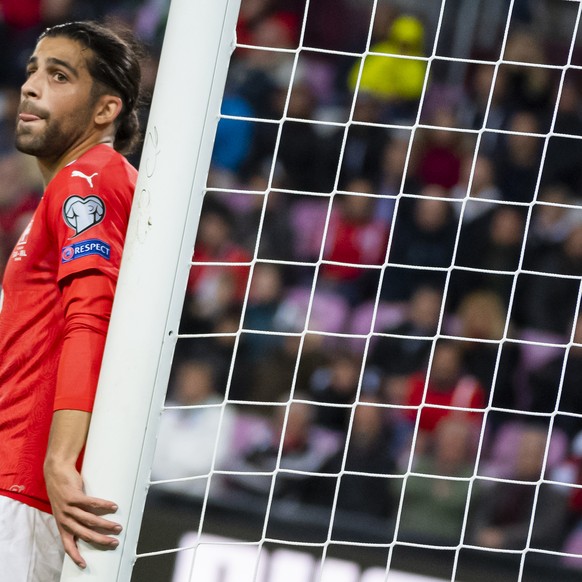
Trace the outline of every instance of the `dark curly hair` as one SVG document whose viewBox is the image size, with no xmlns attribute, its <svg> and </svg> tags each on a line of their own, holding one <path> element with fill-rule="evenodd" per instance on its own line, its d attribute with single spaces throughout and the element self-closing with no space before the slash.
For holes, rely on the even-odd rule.
<svg viewBox="0 0 582 582">
<path fill-rule="evenodd" d="M 140 130 L 138 112 L 140 101 L 141 68 L 140 60 L 144 53 L 140 45 L 128 33 L 119 34 L 95 22 L 87 21 L 60 24 L 47 29 L 40 35 L 39 40 L 46 37 L 65 37 L 78 42 L 92 52 L 88 62 L 88 69 L 94 81 L 95 97 L 110 92 L 120 97 L 123 103 L 122 110 L 116 121 L 115 149 L 124 154 L 131 153 L 140 139 Z"/>
</svg>

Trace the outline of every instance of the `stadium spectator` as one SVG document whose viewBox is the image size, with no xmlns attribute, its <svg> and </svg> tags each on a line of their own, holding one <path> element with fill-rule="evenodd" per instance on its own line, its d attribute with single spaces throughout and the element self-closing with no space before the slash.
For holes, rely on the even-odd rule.
<svg viewBox="0 0 582 582">
<path fill-rule="evenodd" d="M 464 419 L 450 417 L 442 419 L 435 428 L 432 445 L 429 449 L 415 456 L 412 467 L 414 474 L 407 477 L 404 483 L 405 490 L 398 534 L 398 539 L 402 541 L 433 543 L 439 545 L 455 545 L 459 543 L 465 514 L 470 478 L 474 471 L 474 459 L 476 439 L 473 424 Z M 394 480 L 394 494 L 399 495 L 401 482 Z"/>
<path fill-rule="evenodd" d="M 268 357 L 270 352 L 274 350 L 280 345 L 281 337 L 252 332 L 256 331 L 261 332 L 276 331 L 276 317 L 282 297 L 283 287 L 282 273 L 278 265 L 271 263 L 257 263 L 253 270 L 247 305 L 244 314 L 243 327 L 252 333 L 246 334 L 246 344 L 251 360 L 256 363 L 263 358 Z"/>
<path fill-rule="evenodd" d="M 377 126 L 381 121 L 381 102 L 371 94 L 362 94 L 356 102 L 353 115 L 354 122 L 349 128 L 345 143 L 341 165 L 340 185 L 342 189 L 353 180 L 363 176 L 370 181 L 374 188 L 378 185 L 382 171 L 382 159 L 384 150 L 389 139 L 389 134 L 386 128 Z M 340 128 L 333 137 L 341 143 L 344 139 L 345 128 Z M 399 165 L 398 169 L 401 173 L 403 165 Z"/>
<path fill-rule="evenodd" d="M 46 26 L 50 26 L 71 18 L 72 0 L 29 0 L 25 1 L 13 0 L 3 0 L 0 10 L 0 51 L 3 56 L 0 65 L 0 86 L 16 86 L 22 82 L 22 72 L 26 65 L 28 57 L 37 37 Z"/>
<path fill-rule="evenodd" d="M 293 65 L 293 57 L 284 52 L 270 49 L 294 49 L 298 45 L 298 12 L 279 9 L 273 1 L 247 1 L 242 5 L 237 30 L 245 41 L 238 39 L 240 43 L 262 48 L 258 49 L 246 48 L 237 50 L 233 56 L 228 85 L 233 95 L 243 99 L 259 118 L 278 119 L 282 116 Z M 256 172 L 267 160 L 270 165 L 278 128 L 270 124 L 254 124 L 253 146 L 242 172 Z M 293 145 L 307 136 L 313 138 L 312 127 L 300 127 L 295 124 L 288 124 L 280 162 L 289 164 L 294 169 L 294 164 L 308 163 L 309 160 L 293 149 Z M 288 114 L 291 118 L 309 116 L 315 100 L 307 85 L 301 82 L 301 66 L 296 71 L 297 90 Z M 296 175 L 290 170 L 290 179 L 299 180 L 303 174 Z M 302 146 L 312 147 L 315 141 L 307 139 Z M 308 175 L 304 180 L 310 180 Z"/>
<path fill-rule="evenodd" d="M 416 287 L 427 284 L 437 286 L 442 285 L 442 275 L 437 271 L 422 268 L 429 267 L 447 269 L 451 264 L 457 226 L 451 202 L 445 199 L 447 194 L 435 185 L 423 189 L 421 198 L 403 198 L 400 202 L 395 220 L 392 242 L 389 255 L 389 263 L 400 265 L 406 268 L 386 270 L 382 292 L 382 299 L 389 301 L 408 300 Z"/>
<path fill-rule="evenodd" d="M 20 94 L 17 88 L 9 85 L 4 88 L 0 82 L 0 156 L 11 155 L 14 151 L 13 137 L 15 128 L 15 122 L 17 115 L 17 111 L 20 98 Z"/>
<path fill-rule="evenodd" d="M 293 190 L 325 192 L 332 192 L 334 188 L 340 151 L 342 144 L 331 135 L 319 132 L 317 126 L 299 120 L 313 120 L 318 118 L 317 111 L 318 102 L 316 88 L 298 73 L 293 81 L 293 89 L 289 97 L 286 114 L 289 119 L 284 122 L 277 152 L 277 162 L 282 166 L 283 172 L 282 181 L 285 187 Z M 282 114 L 287 98 L 288 87 L 286 83 L 278 89 L 275 98 L 278 104 L 277 109 Z M 271 151 L 275 140 L 273 140 L 268 143 Z M 272 125 L 271 132 L 277 128 Z M 268 159 L 269 154 L 263 157 Z"/>
<path fill-rule="evenodd" d="M 196 268 L 191 269 L 188 285 L 188 292 L 193 303 L 192 312 L 196 312 L 200 317 L 211 319 L 221 312 L 227 310 L 234 305 L 242 303 L 246 290 L 250 268 L 244 264 L 250 262 L 251 254 L 233 239 L 234 221 L 231 211 L 223 202 L 216 197 L 208 196 L 204 202 L 199 224 L 193 259 Z M 209 264 L 214 262 L 234 264 L 225 266 Z"/>
<path fill-rule="evenodd" d="M 252 150 L 254 132 L 252 123 L 239 119 L 232 119 L 228 117 L 224 117 L 219 120 L 212 155 L 213 174 L 220 174 L 220 182 L 233 185 L 237 182 L 236 177 L 249 157 Z M 249 103 L 241 96 L 233 92 L 228 92 L 224 95 L 221 107 L 221 115 L 235 117 L 250 118 L 254 117 L 254 112 Z"/>
<path fill-rule="evenodd" d="M 505 75 L 496 74 L 495 66 L 488 64 L 477 64 L 469 72 L 466 91 L 458 111 L 458 121 L 459 127 L 464 127 L 475 130 L 480 130 L 485 128 L 489 130 L 498 130 L 506 127 L 509 114 L 506 95 L 507 91 Z M 484 155 L 492 156 L 499 144 L 501 135 L 496 131 L 485 131 L 482 135 L 480 150 Z"/>
<path fill-rule="evenodd" d="M 416 114 L 419 99 L 424 85 L 426 69 L 425 52 L 425 32 L 423 23 L 415 16 L 404 14 L 394 19 L 387 33 L 387 37 L 371 46 L 369 52 L 385 54 L 371 54 L 364 57 L 363 68 L 359 60 L 354 64 L 349 74 L 348 83 L 352 92 L 357 86 L 359 92 L 372 94 L 384 102 L 385 120 L 411 120 Z M 402 58 L 387 55 L 403 55 L 410 58 Z"/>
<path fill-rule="evenodd" d="M 574 327 L 574 332 L 572 340 L 574 343 L 566 353 L 562 350 L 545 364 L 531 372 L 528 379 L 528 386 L 530 393 L 532 412 L 552 413 L 557 410 L 554 426 L 563 430 L 571 439 L 582 430 L 582 404 L 579 397 L 579 381 L 582 370 L 582 316 L 579 316 Z"/>
<path fill-rule="evenodd" d="M 380 219 L 392 221 L 396 198 L 401 192 L 410 193 L 419 191 L 419 183 L 417 175 L 417 158 L 412 151 L 409 157 L 410 132 L 400 130 L 391 132 L 389 140 L 382 151 L 381 172 L 378 183 L 378 193 L 386 197 L 378 200 L 375 213 Z"/>
<path fill-rule="evenodd" d="M 463 368 L 461 348 L 458 341 L 440 339 L 435 346 L 429 373 L 421 370 L 409 377 L 405 405 L 422 408 L 408 410 L 406 413 L 412 423 L 419 416 L 418 426 L 419 432 L 417 439 L 417 454 L 423 450 L 440 421 L 445 418 L 468 418 L 478 425 L 482 419 L 485 402 L 484 390 L 476 378 L 467 374 Z"/>
<path fill-rule="evenodd" d="M 221 467 L 231 449 L 236 414 L 230 406 L 221 407 L 224 397 L 216 390 L 216 373 L 212 364 L 204 360 L 189 358 L 179 361 L 173 372 L 173 377 L 159 426 L 155 454 L 151 476 L 152 480 L 177 480 L 159 484 L 156 488 L 192 496 L 203 496 L 207 485 L 207 476 L 213 467 Z"/>
<path fill-rule="evenodd" d="M 307 46 L 339 51 L 362 52 L 369 24 L 370 12 L 370 7 L 351 0 L 320 0 L 316 3 L 309 3 L 308 17 L 305 28 L 303 43 Z M 339 103 L 347 91 L 345 85 L 345 69 L 351 66 L 351 59 L 342 59 L 338 64 L 334 63 L 337 79 L 335 79 L 336 84 L 341 86 L 337 88 Z M 305 0 L 285 0 L 295 6 L 299 5 L 303 11 L 306 5 Z M 333 14 L 333 26 L 330 26 L 330 14 Z M 378 5 L 377 12 L 379 13 L 384 6 Z"/>
<path fill-rule="evenodd" d="M 494 166 L 490 157 L 483 154 L 476 155 L 472 152 L 465 152 L 462 158 L 460 179 L 455 187 L 451 188 L 451 198 L 462 200 L 468 198 L 464 208 L 459 204 L 453 205 L 457 214 L 463 213 L 462 219 L 465 226 L 471 223 L 476 229 L 480 219 L 490 213 L 496 205 L 486 201 L 497 200 L 501 199 L 501 193 L 494 180 Z"/>
<path fill-rule="evenodd" d="M 300 393 L 295 393 L 294 400 L 290 404 L 277 406 L 265 430 L 255 430 L 252 441 L 245 444 L 245 448 L 235 457 L 226 462 L 225 468 L 230 472 L 225 477 L 226 492 L 228 496 L 234 492 L 245 493 L 258 499 L 267 497 L 271 489 L 273 479 L 275 479 L 274 491 L 273 495 L 275 500 L 283 499 L 301 501 L 308 495 L 313 481 L 313 473 L 321 472 L 329 460 L 337 452 L 340 442 L 315 426 L 315 406 L 305 402 Z"/>
<path fill-rule="evenodd" d="M 290 213 L 293 202 L 285 195 L 277 190 L 281 184 L 279 178 L 275 176 L 269 190 L 268 178 L 261 173 L 252 173 L 242 186 L 247 190 L 262 193 L 250 196 L 246 194 L 242 194 L 248 202 L 244 207 L 238 210 L 235 228 L 235 237 L 250 253 L 254 253 L 257 242 L 257 230 L 259 237 L 257 258 L 272 260 L 292 260 L 294 243 L 299 236 L 292 228 Z"/>
<path fill-rule="evenodd" d="M 549 478 L 556 482 L 576 486 L 574 487 L 564 488 L 564 494 L 567 500 L 567 512 L 565 528 L 564 543 L 560 550 L 568 555 L 562 557 L 562 563 L 576 569 L 580 569 L 580 561 L 578 555 L 580 555 L 580 546 L 582 538 L 582 488 L 578 487 L 582 484 L 582 433 L 578 432 L 571 440 L 567 456 L 562 461 L 552 468 Z"/>
<path fill-rule="evenodd" d="M 384 421 L 389 428 L 392 438 L 395 451 L 395 458 L 397 466 L 400 470 L 407 468 L 410 460 L 412 440 L 415 428 L 410 419 L 407 400 L 409 394 L 411 374 L 397 374 L 382 377 L 378 395 L 379 401 L 389 406 L 384 410 Z"/>
<path fill-rule="evenodd" d="M 582 115 L 578 106 L 582 97 L 576 79 L 566 76 L 563 83 L 559 100 L 557 104 L 556 118 L 553 131 L 558 134 L 550 137 L 543 165 L 542 186 L 547 186 L 558 183 L 564 186 L 576 194 L 579 203 L 579 193 L 582 187 L 582 169 L 579 162 L 582 151 L 580 136 L 582 136 Z"/>
<path fill-rule="evenodd" d="M 385 420 L 384 410 L 374 396 L 364 395 L 356 407 L 350 432 L 345 467 L 347 471 L 384 475 L 397 473 L 397 461 L 400 450 L 392 432 L 392 428 Z M 343 477 L 340 487 L 338 503 L 344 509 L 351 507 L 355 509 L 359 507 L 363 510 L 379 516 L 386 516 L 394 513 L 386 480 L 371 477 L 360 479 L 347 475 Z M 363 493 L 367 487 L 370 491 L 370 495 Z"/>
<path fill-rule="evenodd" d="M 521 256 L 525 227 L 526 213 L 525 209 L 508 205 L 495 205 L 492 211 L 482 216 L 476 223 L 462 224 L 455 264 L 464 267 L 469 267 L 470 270 L 460 269 L 455 271 L 452 278 L 449 299 L 454 309 L 465 295 L 470 292 L 485 289 L 498 293 L 504 304 L 508 302 L 513 282 L 511 273 L 518 268 Z"/>
<path fill-rule="evenodd" d="M 361 369 L 361 361 L 360 357 L 350 352 L 339 351 L 333 355 L 328 364 L 315 370 L 310 383 L 310 393 L 314 400 L 321 404 L 317 409 L 315 421 L 318 425 L 342 434 L 347 430 L 351 412 L 351 405 L 355 402 L 358 391 Z M 379 385 L 379 377 L 372 371 L 367 371 L 362 380 L 362 392 L 376 392 Z"/>
<path fill-rule="evenodd" d="M 382 264 L 385 258 L 389 231 L 389 224 L 374 217 L 375 198 L 365 194 L 372 190 L 373 186 L 367 179 L 355 179 L 347 186 L 354 194 L 342 194 L 335 199 L 328 227 L 323 257 L 326 262 L 321 269 L 321 282 L 326 289 L 331 289 L 346 298 L 351 305 L 355 305 L 373 296 L 378 278 L 378 269 L 365 269 L 366 266 L 377 267 Z"/>
<path fill-rule="evenodd" d="M 361 513 L 378 518 L 386 518 L 394 515 L 397 498 L 391 495 L 391 480 L 387 475 L 394 475 L 398 471 L 396 462 L 399 451 L 394 440 L 391 428 L 385 421 L 383 408 L 375 397 L 367 396 L 356 405 L 347 446 L 347 454 L 342 448 L 329 462 L 326 468 L 331 473 L 346 472 L 341 475 L 336 506 L 337 512 Z M 336 485 L 336 479 L 328 479 L 327 484 L 331 487 L 330 491 L 313 490 L 310 500 L 315 503 L 325 503 L 326 499 L 332 498 Z"/>
<path fill-rule="evenodd" d="M 563 244 L 570 232 L 577 222 L 582 222 L 582 212 L 574 207 L 577 203 L 577 199 L 568 187 L 555 183 L 542 188 L 532 212 L 524 259 L 524 268 L 533 270 L 537 264 L 544 260 L 549 253 L 553 253 Z"/>
<path fill-rule="evenodd" d="M 469 267 L 501 271 L 514 271 L 517 267 L 520 256 L 523 237 L 525 229 L 525 212 L 518 207 L 507 205 L 496 205 L 492 212 L 488 216 L 489 220 L 484 220 L 487 230 L 485 236 L 478 238 L 479 231 L 475 232 L 476 228 L 463 226 L 458 253 L 458 263 Z"/>
<path fill-rule="evenodd" d="M 566 497 L 563 491 L 549 484 L 541 484 L 536 496 L 537 483 L 543 477 L 542 471 L 548 433 L 546 427 L 533 424 L 523 426 L 517 450 L 515 451 L 514 470 L 507 480 L 484 484 L 476 488 L 477 494 L 472 498 L 469 516 L 468 542 L 492 549 L 522 549 L 527 546 L 547 550 L 556 550 L 561 547 L 566 521 Z M 531 538 L 529 537 L 532 520 Z"/>
<path fill-rule="evenodd" d="M 504 82 L 507 89 L 505 100 L 509 111 L 527 110 L 540 119 L 544 119 L 551 115 L 555 96 L 555 86 L 551 69 L 543 66 L 528 66 L 520 63 L 530 64 L 535 63 L 540 65 L 548 63 L 549 59 L 546 48 L 542 43 L 536 42 L 536 31 L 531 27 L 524 26 L 514 28 L 508 36 L 503 58 L 512 63 L 502 66 L 498 74 L 503 74 L 506 78 Z"/>
<path fill-rule="evenodd" d="M 541 138 L 535 135 L 541 132 L 539 119 L 532 113 L 526 110 L 514 111 L 510 118 L 507 129 L 511 132 L 505 135 L 495 153 L 495 165 L 496 171 L 495 180 L 502 194 L 503 200 L 511 202 L 531 202 L 536 192 L 537 181 L 540 168 L 543 142 Z"/>
<path fill-rule="evenodd" d="M 460 343 L 464 369 L 478 380 L 485 392 L 487 399 L 493 388 L 495 392 L 494 403 L 498 406 L 511 406 L 514 402 L 513 397 L 515 376 L 520 354 L 518 344 L 507 342 L 499 345 L 506 333 L 507 308 L 503 300 L 496 292 L 485 289 L 479 289 L 464 295 L 453 317 L 454 321 L 450 332 L 457 336 L 466 339 Z M 514 330 L 509 326 L 507 336 Z"/>
<path fill-rule="evenodd" d="M 251 374 L 246 378 L 247 396 L 249 400 L 272 402 L 277 402 L 280 398 L 289 397 L 293 388 L 296 392 L 307 393 L 309 389 L 311 379 L 315 371 L 328 363 L 329 357 L 322 344 L 322 336 L 315 334 L 306 334 L 303 343 L 298 335 L 284 335 L 281 340 L 265 357 L 260 359 L 253 368 Z"/>
<path fill-rule="evenodd" d="M 215 372 L 215 386 L 217 391 L 222 394 L 227 394 L 230 399 L 243 398 L 248 393 L 253 364 L 246 341 L 236 341 L 241 319 L 241 309 L 239 305 L 233 306 L 219 313 L 211 319 L 198 317 L 196 313 L 189 312 L 190 304 L 186 303 L 180 323 L 180 333 L 194 336 L 178 342 L 174 361 L 184 358 L 202 359 L 213 364 Z M 231 374 L 231 367 L 234 359 L 234 365 Z M 203 336 L 209 334 L 207 338 Z"/>
<path fill-rule="evenodd" d="M 426 368 L 432 345 L 432 341 L 437 331 L 441 309 L 442 291 L 430 286 L 421 286 L 414 290 L 410 300 L 405 303 L 406 314 L 404 321 L 390 328 L 379 330 L 382 334 L 372 346 L 366 365 L 376 367 L 385 376 L 409 374 Z"/>
<path fill-rule="evenodd" d="M 522 290 L 518 296 L 519 305 L 522 309 L 524 325 L 543 331 L 555 333 L 562 336 L 568 336 L 573 326 L 575 308 L 577 304 L 578 286 L 571 277 L 579 277 L 582 272 L 582 223 L 574 226 L 570 231 L 567 237 L 559 247 L 542 257 L 532 265 L 533 269 L 543 274 L 527 277 L 524 281 Z M 551 275 L 564 275 L 567 277 L 556 277 Z"/>
<path fill-rule="evenodd" d="M 269 117 L 280 118 L 284 113 L 286 118 L 281 128 L 275 124 L 257 124 L 253 150 L 247 165 L 249 173 L 255 173 L 274 162 L 280 175 L 281 186 L 286 189 L 313 192 L 331 192 L 334 187 L 337 165 L 339 158 L 341 143 L 331 135 L 321 134 L 313 123 L 306 123 L 302 120 L 316 119 L 317 97 L 314 88 L 299 71 L 294 79 L 292 92 L 288 99 L 288 78 L 275 88 L 270 99 L 272 113 Z M 272 160 L 275 151 L 277 160 Z M 274 149 L 278 139 L 278 148 Z"/>
<path fill-rule="evenodd" d="M 281 36 L 290 42 L 298 40 L 300 23 L 299 18 L 299 7 L 295 1 L 295 7 L 292 3 L 286 2 L 287 6 L 283 7 L 281 2 L 277 2 L 277 0 L 244 0 L 241 4 L 237 25 L 237 38 L 239 43 L 252 45 L 259 44 L 255 41 L 260 34 L 260 29 L 263 24 L 271 18 L 275 19 L 279 24 L 281 29 L 285 31 Z"/>
<path fill-rule="evenodd" d="M 4 542 L 0 546 L 3 576 L 14 581 L 33 579 L 59 581 L 64 549 L 80 568 L 87 566 L 77 547 L 78 538 L 110 550 L 118 546 L 119 525 L 101 516 L 117 511 L 115 503 L 85 495 L 79 465 L 89 424 L 137 172 L 122 155 L 135 145 L 139 131 L 137 113 L 140 83 L 140 65 L 133 41 L 124 40 L 106 28 L 91 23 L 77 22 L 48 28 L 39 39 L 28 63 L 26 80 L 22 86 L 15 144 L 19 150 L 36 158 L 45 186 L 44 195 L 9 259 L 4 276 L 0 317 L 0 386 L 0 498 Z"/>
<path fill-rule="evenodd" d="M 418 177 L 422 185 L 434 185 L 439 186 L 448 191 L 460 182 L 463 139 L 463 133 L 447 129 L 456 127 L 457 123 L 453 109 L 442 105 L 431 114 L 428 124 L 437 128 L 423 129 L 416 132 L 418 144 L 414 145 L 420 149 L 418 155 Z"/>
</svg>

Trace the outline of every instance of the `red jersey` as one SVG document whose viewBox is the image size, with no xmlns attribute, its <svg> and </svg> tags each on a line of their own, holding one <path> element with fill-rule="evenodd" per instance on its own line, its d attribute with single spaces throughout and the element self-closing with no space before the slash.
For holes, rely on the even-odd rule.
<svg viewBox="0 0 582 582">
<path fill-rule="evenodd" d="M 387 247 L 389 226 L 384 221 L 374 220 L 363 223 L 356 223 L 339 216 L 332 214 L 326 240 L 324 259 L 339 263 L 350 263 L 356 265 L 381 265 L 384 261 Z M 326 264 L 322 268 L 323 274 L 327 277 L 334 280 L 347 281 L 356 279 L 362 275 L 362 268 L 339 264 Z"/>
<path fill-rule="evenodd" d="M 245 293 L 251 267 L 244 265 L 229 266 L 209 265 L 203 264 L 213 262 L 236 263 L 249 263 L 253 257 L 243 248 L 234 244 L 229 244 L 217 255 L 211 253 L 201 244 L 197 244 L 192 258 L 195 265 L 190 272 L 188 284 L 188 291 L 195 294 L 203 300 L 215 301 L 221 285 L 221 281 L 225 276 L 230 277 L 234 288 L 234 296 L 237 300 L 242 301 Z"/>
<path fill-rule="evenodd" d="M 99 369 L 94 370 L 75 386 L 76 393 L 57 394 L 57 376 L 67 323 L 62 291 L 72 277 L 98 272 L 115 282 L 118 274 L 137 173 L 124 157 L 109 146 L 98 145 L 64 168 L 51 180 L 30 222 L 13 250 L 5 269 L 0 306 L 0 494 L 7 495 L 45 511 L 51 511 L 44 483 L 43 468 L 53 410 L 63 408 L 91 411 Z M 77 357 L 84 357 L 82 348 Z M 82 300 L 91 302 L 91 297 Z"/>
<path fill-rule="evenodd" d="M 455 385 L 451 385 L 448 390 L 437 390 L 429 380 L 426 393 L 425 404 L 420 413 L 419 429 L 429 431 L 434 430 L 439 422 L 453 412 L 450 407 L 468 408 L 473 410 L 466 413 L 470 418 L 481 419 L 482 411 L 485 407 L 485 395 L 477 380 L 469 376 L 461 377 Z M 411 376 L 410 381 L 410 391 L 405 404 L 409 406 L 420 406 L 423 400 L 426 378 L 424 374 L 418 373 Z M 407 415 L 412 419 L 416 418 L 417 410 L 407 410 Z"/>
</svg>

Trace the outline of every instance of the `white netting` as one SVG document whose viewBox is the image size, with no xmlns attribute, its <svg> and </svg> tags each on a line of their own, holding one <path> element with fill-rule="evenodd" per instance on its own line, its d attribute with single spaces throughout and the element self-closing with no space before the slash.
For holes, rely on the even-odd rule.
<svg viewBox="0 0 582 582">
<path fill-rule="evenodd" d="M 440 3 L 316 0 L 263 3 L 243 0 L 237 49 L 234 53 L 197 241 L 167 407 L 164 413 L 143 537 L 165 519 L 169 533 L 161 548 L 144 541 L 137 569 L 178 552 L 176 581 L 197 580 L 406 580 L 403 570 L 450 580 L 541 580 L 574 576 L 580 565 L 579 535 L 582 408 L 576 389 L 582 368 L 582 324 L 578 324 L 582 262 L 582 117 L 578 2 L 480 2 L 454 0 Z"/>
</svg>

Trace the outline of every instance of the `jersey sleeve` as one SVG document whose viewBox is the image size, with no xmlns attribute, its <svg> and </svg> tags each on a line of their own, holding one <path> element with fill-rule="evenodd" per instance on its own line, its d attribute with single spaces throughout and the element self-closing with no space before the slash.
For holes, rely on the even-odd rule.
<svg viewBox="0 0 582 582">
<path fill-rule="evenodd" d="M 49 203 L 50 223 L 59 253 L 57 276 L 59 282 L 72 275 L 90 270 L 97 270 L 116 280 L 119 269 L 129 214 L 127 199 L 120 185 L 127 184 L 127 178 L 123 175 L 116 176 L 116 167 L 91 173 L 91 169 L 73 170 L 53 185 Z"/>
<path fill-rule="evenodd" d="M 91 412 L 94 401 L 109 322 L 114 293 L 114 282 L 100 271 L 89 271 L 69 278 L 62 283 L 62 295 L 65 312 L 65 325 L 63 345 L 58 369 L 56 391 L 54 403 L 54 410 L 70 409 Z"/>
</svg>

